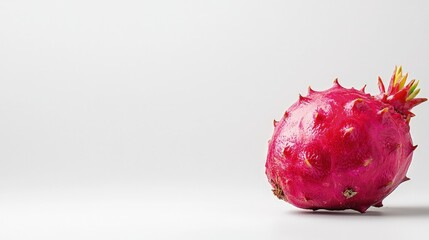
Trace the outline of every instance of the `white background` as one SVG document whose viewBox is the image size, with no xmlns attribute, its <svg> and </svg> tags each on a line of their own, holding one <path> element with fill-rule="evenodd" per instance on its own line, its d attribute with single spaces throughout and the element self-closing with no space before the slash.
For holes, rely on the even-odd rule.
<svg viewBox="0 0 429 240">
<path fill-rule="evenodd" d="M 384 209 L 371 209 L 364 215 L 350 211 L 313 213 L 298 209 L 276 199 L 272 194 L 264 173 L 267 142 L 273 132 L 272 120 L 279 117 L 310 85 L 317 90 L 328 89 L 336 76 L 343 86 L 360 88 L 366 83 L 368 92 L 377 93 L 376 80 L 378 74 L 388 81 L 395 65 L 401 64 L 411 77 L 421 79 L 422 97 L 429 97 L 429 4 L 424 1 L 188 1 L 34 1 L 0 0 L 0 239 L 299 239 L 322 238 L 339 239 L 424 239 L 420 232 L 429 226 L 428 149 L 428 103 L 415 108 L 416 117 L 411 120 L 413 140 L 418 146 L 408 175 L 412 180 L 402 185 L 386 199 Z"/>
</svg>

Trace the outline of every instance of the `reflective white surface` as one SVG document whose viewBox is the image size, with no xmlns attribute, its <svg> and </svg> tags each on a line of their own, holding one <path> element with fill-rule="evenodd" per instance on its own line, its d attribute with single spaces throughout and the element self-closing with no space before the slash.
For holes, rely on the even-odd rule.
<svg viewBox="0 0 429 240">
<path fill-rule="evenodd" d="M 110 187 L 96 190 L 89 188 L 65 189 L 61 192 L 42 191 L 24 194 L 20 192 L 2 194 L 0 223 L 2 227 L 0 233 L 3 239 L 92 239 L 96 238 L 109 239 L 255 239 L 312 239 L 316 238 L 343 239 L 381 238 L 386 239 L 426 239 L 424 231 L 429 222 L 428 195 L 407 196 L 407 188 L 400 189 L 387 199 L 383 208 L 371 208 L 364 215 L 354 211 L 312 211 L 300 210 L 278 200 L 267 191 L 258 192 L 241 189 L 214 188 L 203 190 L 184 188 L 163 189 L 115 188 Z"/>
</svg>

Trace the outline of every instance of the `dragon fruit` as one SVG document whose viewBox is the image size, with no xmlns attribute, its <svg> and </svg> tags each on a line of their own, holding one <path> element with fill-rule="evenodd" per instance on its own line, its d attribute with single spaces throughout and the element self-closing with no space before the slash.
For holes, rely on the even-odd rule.
<svg viewBox="0 0 429 240">
<path fill-rule="evenodd" d="M 412 159 L 413 153 L 417 146 L 413 145 L 409 124 L 411 117 L 416 116 L 409 110 L 428 99 L 415 97 L 421 89 L 417 89 L 418 81 L 412 80 L 406 84 L 408 74 L 402 75 L 402 67 L 395 67 L 394 73 L 390 81 L 387 91 L 380 77 L 378 79 L 380 94 L 375 96 L 365 93 L 365 87 L 361 90 L 343 88 L 336 79 L 330 89 L 323 91 L 315 91 L 310 88 L 308 96 L 299 96 L 299 100 L 288 109 L 280 121 L 274 121 L 274 133 L 269 143 L 266 165 L 266 174 L 275 194 L 279 198 L 300 208 L 318 210 L 316 209 L 339 210 L 352 209 L 364 213 L 370 206 L 381 207 L 383 199 L 387 196 L 403 182 L 409 180 L 406 175 Z"/>
</svg>

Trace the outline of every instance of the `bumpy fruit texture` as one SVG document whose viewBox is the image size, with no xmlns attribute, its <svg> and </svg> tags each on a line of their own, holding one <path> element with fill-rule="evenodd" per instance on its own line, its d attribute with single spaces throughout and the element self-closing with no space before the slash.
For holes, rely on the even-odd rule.
<svg viewBox="0 0 429 240">
<path fill-rule="evenodd" d="M 325 91 L 317 92 L 309 88 L 308 97 L 299 96 L 299 100 L 288 109 L 280 121 L 274 121 L 275 129 L 269 147 L 266 165 L 266 174 L 276 196 L 298 207 L 308 209 L 325 209 L 334 210 L 353 209 L 363 213 L 371 206 L 381 207 L 383 199 L 393 191 L 398 185 L 407 180 L 406 174 L 412 160 L 413 152 L 416 148 L 411 139 L 409 124 L 410 118 L 415 115 L 409 110 L 428 99 L 422 98 L 415 98 L 420 89 L 416 89 L 418 82 L 413 80 L 406 84 L 408 74 L 402 76 L 402 67 L 396 67 L 387 91 L 380 77 L 379 82 L 380 95 L 375 96 L 365 93 L 364 88 L 360 90 L 343 88 L 335 79 L 333 87 Z"/>
</svg>

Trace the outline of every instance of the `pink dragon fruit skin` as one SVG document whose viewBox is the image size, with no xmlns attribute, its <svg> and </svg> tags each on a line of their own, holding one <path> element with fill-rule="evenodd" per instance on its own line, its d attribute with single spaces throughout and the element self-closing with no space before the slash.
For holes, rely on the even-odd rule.
<svg viewBox="0 0 429 240">
<path fill-rule="evenodd" d="M 419 91 L 415 79 L 406 85 L 407 75 L 403 76 L 401 67 L 396 67 L 387 92 L 381 79 L 379 79 L 380 95 L 372 96 L 361 90 L 343 88 L 335 79 L 333 87 L 325 91 L 317 92 L 309 88 L 309 93 L 307 97 L 300 96 L 298 101 L 287 110 L 280 121 L 274 121 L 275 129 L 269 147 L 266 164 L 266 174 L 276 196 L 300 208 L 338 210 L 353 209 L 363 213 L 371 206 L 381 207 L 383 199 L 391 193 L 398 185 L 407 180 L 406 174 L 412 160 L 413 152 L 416 148 L 413 144 L 409 130 L 409 121 L 414 114 L 409 110 L 428 99 L 415 97 Z"/>
</svg>

